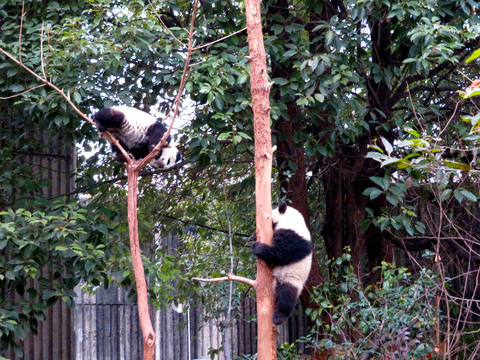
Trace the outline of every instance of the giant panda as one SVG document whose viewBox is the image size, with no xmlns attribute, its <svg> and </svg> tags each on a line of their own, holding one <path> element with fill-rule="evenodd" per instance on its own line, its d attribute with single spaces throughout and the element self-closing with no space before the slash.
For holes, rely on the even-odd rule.
<svg viewBox="0 0 480 360">
<path fill-rule="evenodd" d="M 265 261 L 268 265 L 273 266 L 273 275 L 275 279 L 275 305 L 273 319 L 274 325 L 280 325 L 292 312 L 310 272 L 312 263 L 312 245 L 311 236 L 304 219 L 303 215 L 297 210 L 289 206 L 285 203 L 281 203 L 278 207 L 272 211 L 273 235 L 273 241 L 271 246 L 257 241 L 252 244 L 252 252 L 259 258 Z"/>
<path fill-rule="evenodd" d="M 137 160 L 141 159 L 147 156 L 150 152 L 158 143 L 167 130 L 165 126 L 151 115 L 135 108 L 126 106 L 116 106 L 102 109 L 95 113 L 92 118 L 101 134 L 108 130 L 119 142 L 121 146 L 131 155 Z M 156 168 L 167 168 L 171 167 L 181 159 L 181 154 L 172 142 L 171 135 L 167 139 L 167 143 L 149 164 Z M 118 161 L 125 163 L 126 161 L 125 157 L 116 145 L 112 143 L 111 146 L 113 158 Z"/>
</svg>

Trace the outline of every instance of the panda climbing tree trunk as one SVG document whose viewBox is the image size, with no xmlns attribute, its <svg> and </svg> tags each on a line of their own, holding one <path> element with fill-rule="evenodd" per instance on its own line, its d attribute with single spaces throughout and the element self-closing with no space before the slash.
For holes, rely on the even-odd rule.
<svg viewBox="0 0 480 360">
<path fill-rule="evenodd" d="M 271 182 L 272 152 L 270 122 L 270 107 L 269 96 L 272 83 L 268 81 L 265 49 L 263 39 L 261 16 L 260 0 L 246 0 L 245 4 L 246 12 L 248 40 L 249 46 L 250 76 L 251 90 L 254 119 L 255 155 L 256 203 L 256 227 L 257 241 L 271 244 L 273 239 L 271 198 Z M 259 360 L 276 360 L 276 328 L 272 321 L 274 305 L 273 282 L 273 276 L 272 269 L 261 260 L 257 260 L 256 294 L 257 302 L 257 336 L 258 340 L 257 355 Z"/>
</svg>

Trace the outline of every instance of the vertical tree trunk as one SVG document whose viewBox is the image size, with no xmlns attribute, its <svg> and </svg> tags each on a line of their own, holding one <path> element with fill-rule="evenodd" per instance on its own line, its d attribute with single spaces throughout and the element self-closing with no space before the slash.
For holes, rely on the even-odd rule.
<svg viewBox="0 0 480 360">
<path fill-rule="evenodd" d="M 246 0 L 246 13 L 251 72 L 251 88 L 254 117 L 255 157 L 256 199 L 256 228 L 258 241 L 271 244 L 273 236 L 271 213 L 271 178 L 272 152 L 270 122 L 270 105 L 269 98 L 271 83 L 268 82 L 265 48 L 264 47 L 261 17 L 260 0 Z M 272 269 L 261 260 L 257 260 L 256 292 L 257 300 L 258 360 L 276 360 L 276 328 L 273 324 L 272 320 L 274 304 Z"/>
<path fill-rule="evenodd" d="M 140 324 L 143 336 L 144 353 L 143 360 L 154 360 L 155 342 L 155 334 L 150 317 L 148 301 L 148 295 L 144 269 L 142 261 L 139 243 L 138 230 L 137 205 L 138 183 L 138 174 L 141 168 L 137 168 L 137 161 L 127 164 L 128 194 L 128 217 L 130 244 L 132 259 L 136 282 L 138 300 L 137 298 Z"/>
</svg>

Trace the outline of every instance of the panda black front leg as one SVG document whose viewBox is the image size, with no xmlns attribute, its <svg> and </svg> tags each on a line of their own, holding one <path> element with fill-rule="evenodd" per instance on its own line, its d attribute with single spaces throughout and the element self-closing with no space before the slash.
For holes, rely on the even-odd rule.
<svg viewBox="0 0 480 360">
<path fill-rule="evenodd" d="M 268 264 L 272 266 L 279 264 L 281 260 L 282 255 L 277 247 L 269 245 L 255 241 L 252 245 L 251 249 L 255 256 L 256 256 L 264 261 Z"/>
<path fill-rule="evenodd" d="M 112 155 L 115 160 L 124 163 L 128 161 L 120 150 L 116 145 L 112 143 L 111 145 Z"/>
</svg>

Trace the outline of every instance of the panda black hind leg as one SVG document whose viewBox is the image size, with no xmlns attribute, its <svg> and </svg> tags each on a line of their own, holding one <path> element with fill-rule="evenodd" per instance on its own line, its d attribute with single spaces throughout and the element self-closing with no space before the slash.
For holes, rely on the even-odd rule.
<svg viewBox="0 0 480 360">
<path fill-rule="evenodd" d="M 285 319 L 289 317 L 295 307 L 297 299 L 298 294 L 298 290 L 294 286 L 287 283 L 277 283 L 276 288 L 276 297 L 274 313 L 272 320 L 275 325 L 279 325 L 283 323 Z"/>
</svg>

